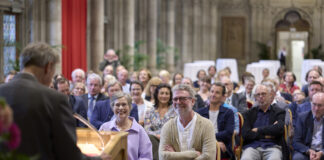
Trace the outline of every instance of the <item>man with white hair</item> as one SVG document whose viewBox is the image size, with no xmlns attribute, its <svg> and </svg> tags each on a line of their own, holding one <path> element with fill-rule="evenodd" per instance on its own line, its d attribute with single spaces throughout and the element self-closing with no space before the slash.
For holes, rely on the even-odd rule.
<svg viewBox="0 0 324 160">
<path fill-rule="evenodd" d="M 131 84 L 127 83 L 128 77 L 128 71 L 125 69 L 121 69 L 117 74 L 117 78 L 120 83 L 121 83 L 122 87 L 122 91 L 125 93 L 130 93 L 129 87 L 130 89 L 130 85 Z"/>
<path fill-rule="evenodd" d="M 89 121 L 91 118 L 92 113 L 94 109 L 94 107 L 97 101 L 104 100 L 107 98 L 104 94 L 100 93 L 100 92 L 102 85 L 102 80 L 100 76 L 97 74 L 93 73 L 89 75 L 87 79 L 87 85 L 88 93 L 83 95 L 82 94 L 82 99 L 83 99 L 87 107 L 87 116 Z"/>
<path fill-rule="evenodd" d="M 74 69 L 71 74 L 72 81 L 70 83 L 70 90 L 71 90 L 76 82 L 84 83 L 85 85 L 85 74 L 84 70 L 83 70 L 79 68 L 75 69 Z"/>
</svg>

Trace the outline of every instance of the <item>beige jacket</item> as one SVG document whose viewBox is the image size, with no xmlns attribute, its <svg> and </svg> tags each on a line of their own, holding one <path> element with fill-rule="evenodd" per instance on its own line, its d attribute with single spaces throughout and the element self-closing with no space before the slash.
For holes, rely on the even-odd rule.
<svg viewBox="0 0 324 160">
<path fill-rule="evenodd" d="M 196 151 L 192 151 L 188 151 L 180 152 L 180 147 L 178 131 L 177 126 L 177 117 L 170 120 L 164 125 L 162 129 L 160 142 L 159 147 L 159 160 L 189 160 L 193 159 L 198 160 L 216 160 L 216 140 L 215 138 L 214 127 L 210 120 L 203 117 L 196 113 L 197 117 L 196 125 L 195 126 L 194 131 L 191 142 L 192 146 Z M 175 152 L 164 151 L 164 145 L 170 145 L 174 147 Z M 196 152 L 197 151 L 202 152 L 199 157 Z"/>
</svg>

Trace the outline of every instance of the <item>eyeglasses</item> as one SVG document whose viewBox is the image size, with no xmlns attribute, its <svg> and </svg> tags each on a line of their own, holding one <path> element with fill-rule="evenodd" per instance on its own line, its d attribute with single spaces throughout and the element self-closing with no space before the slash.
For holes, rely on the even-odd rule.
<svg viewBox="0 0 324 160">
<path fill-rule="evenodd" d="M 192 97 L 176 97 L 172 99 L 174 101 L 172 102 L 177 102 L 179 100 L 181 102 L 183 102 L 189 99 L 192 99 Z"/>
</svg>

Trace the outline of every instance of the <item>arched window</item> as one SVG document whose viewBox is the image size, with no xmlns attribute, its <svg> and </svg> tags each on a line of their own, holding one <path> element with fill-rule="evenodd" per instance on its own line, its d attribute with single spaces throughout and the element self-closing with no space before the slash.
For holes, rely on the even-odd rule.
<svg viewBox="0 0 324 160">
<path fill-rule="evenodd" d="M 17 26 L 16 21 L 16 15 L 12 14 L 4 14 L 3 17 L 3 38 L 4 42 L 3 51 L 4 63 L 3 61 L 4 67 L 4 75 L 6 75 L 9 71 L 14 69 L 16 61 L 16 36 L 17 32 L 16 30 Z"/>
</svg>

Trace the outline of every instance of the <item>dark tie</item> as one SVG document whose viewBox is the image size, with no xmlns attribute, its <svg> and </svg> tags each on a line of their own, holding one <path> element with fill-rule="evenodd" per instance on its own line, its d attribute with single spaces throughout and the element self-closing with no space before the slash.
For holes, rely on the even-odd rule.
<svg viewBox="0 0 324 160">
<path fill-rule="evenodd" d="M 88 118 L 88 120 L 90 120 L 94 107 L 94 99 L 95 99 L 92 95 L 90 98 L 90 101 L 87 114 Z"/>
</svg>

